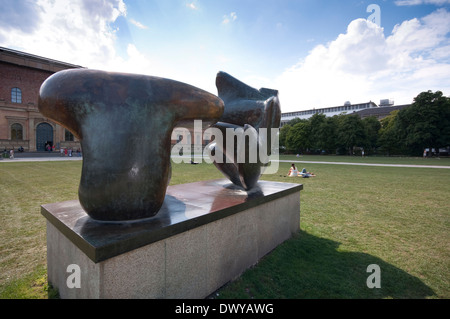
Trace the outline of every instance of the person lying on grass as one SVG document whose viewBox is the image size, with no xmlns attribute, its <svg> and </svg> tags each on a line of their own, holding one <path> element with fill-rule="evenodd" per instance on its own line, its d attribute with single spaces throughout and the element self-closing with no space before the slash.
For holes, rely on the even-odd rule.
<svg viewBox="0 0 450 319">
<path fill-rule="evenodd" d="M 303 168 L 301 172 L 298 172 L 297 168 L 296 168 L 294 163 L 293 162 L 288 173 L 289 178 L 290 177 L 297 176 L 305 178 L 313 177 L 317 176 L 314 173 L 306 171 L 306 168 Z"/>
</svg>

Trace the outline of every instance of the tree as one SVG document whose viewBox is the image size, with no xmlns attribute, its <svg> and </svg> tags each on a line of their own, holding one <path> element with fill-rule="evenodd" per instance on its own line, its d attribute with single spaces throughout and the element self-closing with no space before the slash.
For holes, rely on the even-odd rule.
<svg viewBox="0 0 450 319">
<path fill-rule="evenodd" d="M 293 119 L 288 122 L 288 125 L 294 126 L 296 124 L 300 122 L 304 122 L 308 120 L 305 119 L 301 119 L 297 117 Z"/>
<path fill-rule="evenodd" d="M 311 147 L 314 151 L 319 150 L 319 151 L 323 149 L 323 141 L 325 138 L 324 133 L 324 124 L 326 120 L 326 116 L 323 114 L 316 113 L 309 119 L 310 127 L 310 143 L 309 143 Z"/>
<path fill-rule="evenodd" d="M 338 129 L 337 133 L 338 139 L 338 146 L 345 148 L 349 155 L 353 155 L 353 148 L 357 146 L 363 146 L 366 139 L 366 135 L 364 127 L 361 118 L 357 115 L 350 114 L 352 115 L 340 115 L 338 119 Z"/>
<path fill-rule="evenodd" d="M 396 123 L 398 110 L 393 111 L 387 116 L 380 121 L 381 126 L 378 133 L 378 144 L 383 152 L 388 155 L 398 154 L 400 150 L 399 136 L 397 127 Z"/>
<path fill-rule="evenodd" d="M 404 132 L 404 142 L 413 155 L 420 155 L 426 147 L 430 149 L 429 156 L 431 156 L 431 149 L 435 149 L 438 154 L 440 148 L 450 145 L 450 98 L 443 96 L 441 91 L 432 92 L 430 89 L 426 92 L 423 92 L 414 98 L 414 102 L 410 107 L 400 110 L 397 115 L 397 124 L 399 129 Z"/>
<path fill-rule="evenodd" d="M 381 127 L 380 123 L 376 117 L 371 116 L 366 118 L 362 119 L 362 122 L 364 127 L 366 139 L 364 142 L 364 150 L 366 151 L 366 155 L 367 154 L 373 153 L 376 148 L 378 143 L 378 133 Z"/>
<path fill-rule="evenodd" d="M 292 126 L 287 135 L 286 140 L 286 146 L 289 150 L 302 153 L 311 147 L 310 140 L 310 121 L 301 121 L 296 124 Z"/>
<path fill-rule="evenodd" d="M 337 142 L 338 120 L 337 115 L 332 117 L 326 117 L 324 121 L 319 125 L 317 139 L 317 147 L 320 149 L 325 151 L 330 154 L 336 154 Z"/>
<path fill-rule="evenodd" d="M 280 129 L 279 138 L 279 145 L 281 149 L 289 150 L 287 148 L 287 144 L 286 139 L 287 141 L 287 136 L 292 126 L 288 124 L 286 124 Z"/>
</svg>

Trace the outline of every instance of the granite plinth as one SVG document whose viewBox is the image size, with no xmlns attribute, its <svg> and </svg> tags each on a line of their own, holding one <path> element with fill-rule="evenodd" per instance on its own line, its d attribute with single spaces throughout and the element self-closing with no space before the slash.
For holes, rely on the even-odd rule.
<svg viewBox="0 0 450 319">
<path fill-rule="evenodd" d="M 194 183 L 169 186 L 164 203 L 159 213 L 155 217 L 133 222 L 99 222 L 92 219 L 84 212 L 78 200 L 42 205 L 42 213 L 47 219 L 47 256 L 49 281 L 59 289 L 62 298 L 204 298 L 229 281 L 235 278 L 299 229 L 300 221 L 300 184 L 260 181 L 255 189 L 247 191 L 238 188 L 227 180 L 212 180 Z M 67 267 L 72 263 L 81 267 L 81 288 L 68 288 L 66 282 L 68 276 Z"/>
</svg>

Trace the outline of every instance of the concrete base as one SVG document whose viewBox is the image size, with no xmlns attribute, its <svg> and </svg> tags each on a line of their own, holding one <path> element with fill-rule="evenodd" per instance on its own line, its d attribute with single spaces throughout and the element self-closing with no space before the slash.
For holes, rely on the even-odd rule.
<svg viewBox="0 0 450 319">
<path fill-rule="evenodd" d="M 225 180 L 214 180 L 168 187 L 165 204 L 156 216 L 142 221 L 123 223 L 107 223 L 94 221 L 84 212 L 78 201 L 42 205 L 42 213 L 47 219 L 47 257 L 49 282 L 58 289 L 62 298 L 205 298 L 228 282 L 236 278 L 274 248 L 300 229 L 300 191 L 303 185 L 295 184 L 260 181 L 257 189 L 247 192 L 237 189 Z M 80 288 L 69 288 L 68 278 L 70 282 L 79 279 Z M 67 267 L 74 264 L 79 267 L 79 272 Z"/>
</svg>

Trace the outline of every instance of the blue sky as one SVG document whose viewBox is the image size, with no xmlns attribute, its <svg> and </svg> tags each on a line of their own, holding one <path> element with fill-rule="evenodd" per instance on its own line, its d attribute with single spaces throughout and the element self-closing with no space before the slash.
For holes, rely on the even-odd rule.
<svg viewBox="0 0 450 319">
<path fill-rule="evenodd" d="M 389 98 L 397 104 L 410 103 L 416 95 L 425 90 L 442 90 L 446 96 L 450 94 L 450 0 L 399 0 L 395 1 L 333 0 L 239 0 L 156 0 L 39 0 L 33 1 L 3 0 L 0 15 L 0 46 L 11 48 L 95 69 L 145 74 L 170 78 L 191 84 L 216 94 L 215 76 L 218 71 L 225 71 L 255 88 L 266 87 L 279 90 L 282 112 L 342 105 L 346 101 L 358 103 Z M 377 24 L 367 20 L 371 14 L 367 9 L 371 3 L 379 6 L 380 20 Z"/>
</svg>

